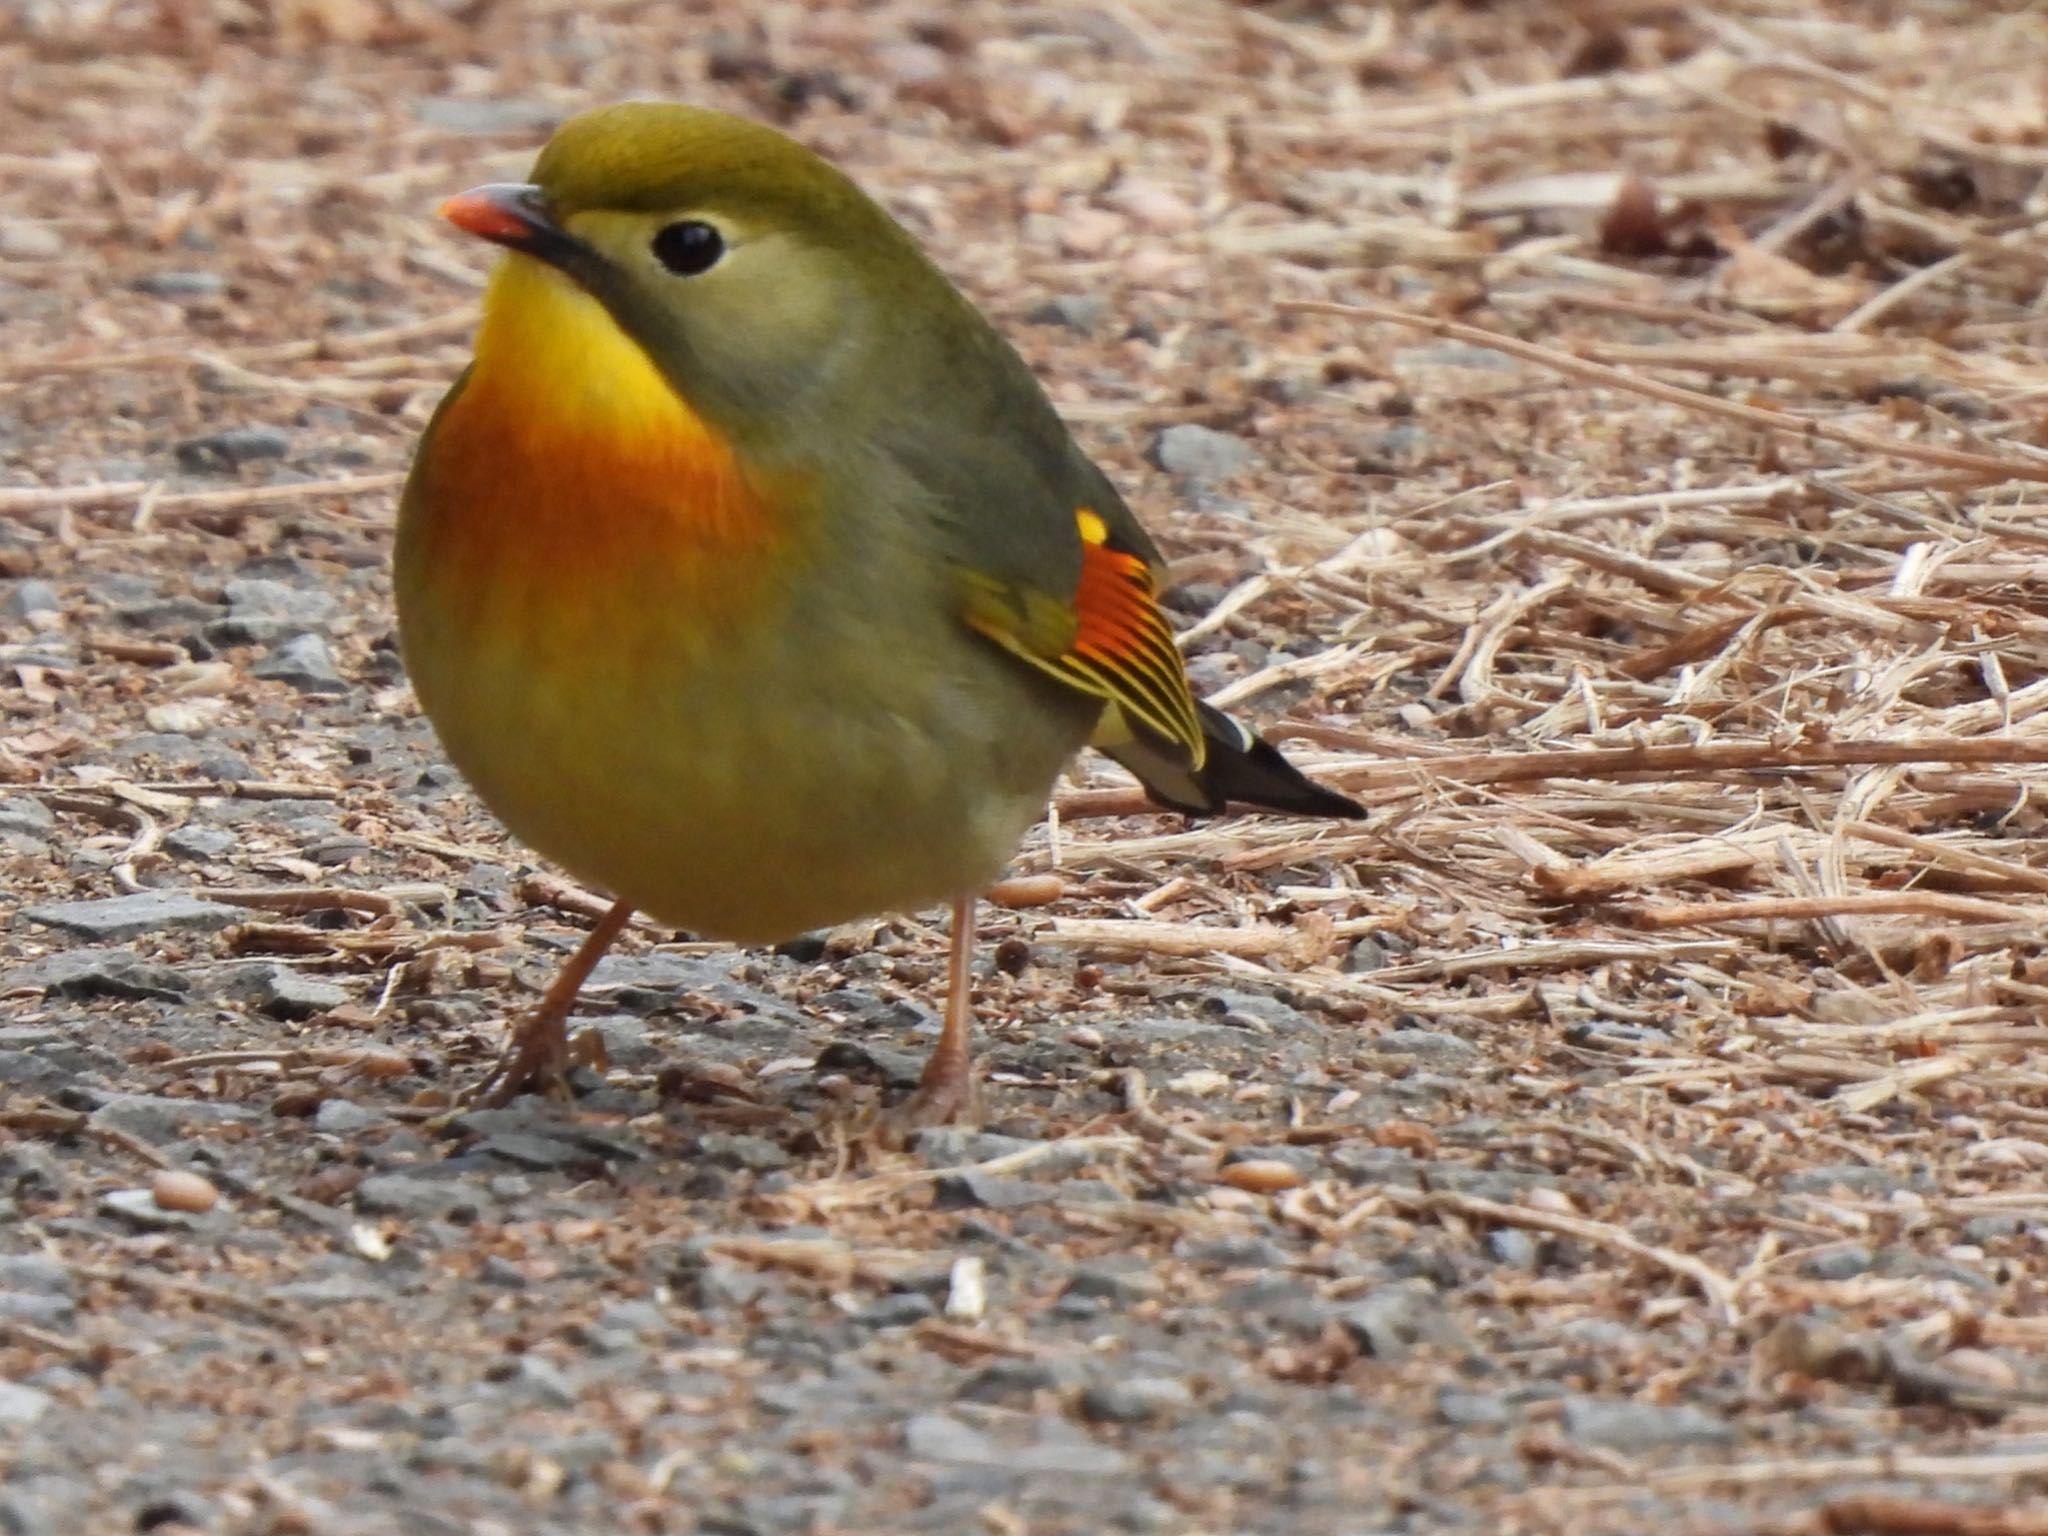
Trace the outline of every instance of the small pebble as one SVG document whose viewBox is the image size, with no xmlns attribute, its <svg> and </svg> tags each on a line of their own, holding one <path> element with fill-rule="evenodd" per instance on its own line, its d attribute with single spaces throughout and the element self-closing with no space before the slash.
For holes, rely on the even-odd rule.
<svg viewBox="0 0 2048 1536">
<path fill-rule="evenodd" d="M 281 459 L 290 451 L 290 436 L 276 427 L 255 425 L 230 428 L 177 443 L 174 452 L 181 467 L 193 472 L 227 472 L 252 461 Z"/>
<path fill-rule="evenodd" d="M 152 1182 L 152 1200 L 160 1209 L 195 1214 L 211 1211 L 219 1200 L 218 1189 L 205 1177 L 189 1170 L 167 1169 L 158 1172 Z"/>
<path fill-rule="evenodd" d="M 2020 1385 L 2019 1374 L 2011 1363 L 2002 1356 L 1987 1350 L 1966 1347 L 1949 1351 L 1939 1358 L 1938 1365 L 1945 1373 L 1976 1386 L 2002 1392 L 2016 1391 Z"/>
<path fill-rule="evenodd" d="M 1248 468 L 1254 452 L 1243 439 L 1199 424 L 1183 423 L 1167 427 L 1155 440 L 1152 451 L 1153 462 L 1167 473 L 1189 480 L 1202 481 L 1226 478 Z"/>
<path fill-rule="evenodd" d="M 1173 1419 L 1186 1412 L 1193 1404 L 1193 1394 L 1182 1381 L 1169 1377 L 1135 1377 L 1092 1385 L 1084 1391 L 1078 1404 L 1083 1418 L 1100 1423 L 1131 1424 Z"/>
<path fill-rule="evenodd" d="M 1288 1163 L 1274 1159 L 1253 1159 L 1229 1164 L 1219 1170 L 1217 1176 L 1221 1182 L 1234 1188 L 1259 1193 L 1271 1193 L 1299 1187 L 1307 1181 L 1302 1172 Z"/>
<path fill-rule="evenodd" d="M 994 905 L 1014 909 L 1044 906 L 1058 900 L 1065 893 L 1066 882 L 1058 875 L 1044 874 L 1002 880 L 989 887 L 986 893 L 988 900 Z"/>
<path fill-rule="evenodd" d="M 58 260 L 63 256 L 65 248 L 62 233 L 50 225 L 22 220 L 10 219 L 0 222 L 0 259 L 28 261 Z"/>
<path fill-rule="evenodd" d="M 1503 1227 L 1487 1233 L 1485 1245 L 1490 1256 L 1500 1263 L 1515 1268 L 1531 1270 L 1537 1267 L 1540 1257 L 1540 1247 L 1529 1234 L 1521 1229 Z"/>
<path fill-rule="evenodd" d="M 1092 334 L 1101 323 L 1106 307 L 1105 299 L 1097 295 L 1064 295 L 1055 297 L 1030 310 L 1024 318 L 1031 324 L 1061 326 L 1083 335 Z"/>
<path fill-rule="evenodd" d="M 250 675 L 258 679 L 281 682 L 308 694 L 345 694 L 350 686 L 337 669 L 331 652 L 325 640 L 316 634 L 300 634 L 283 641 L 250 668 Z"/>
<path fill-rule="evenodd" d="M 985 1315 L 987 1305 L 986 1262 L 978 1255 L 964 1255 L 954 1260 L 951 1266 L 944 1312 L 948 1319 L 958 1322 L 977 1322 Z"/>
<path fill-rule="evenodd" d="M 1810 1278 L 1825 1281 L 1845 1281 L 1864 1275 L 1876 1265 L 1877 1255 L 1869 1245 L 1858 1243 L 1843 1243 L 1831 1247 L 1805 1260 L 1800 1266 L 1800 1272 Z"/>
</svg>

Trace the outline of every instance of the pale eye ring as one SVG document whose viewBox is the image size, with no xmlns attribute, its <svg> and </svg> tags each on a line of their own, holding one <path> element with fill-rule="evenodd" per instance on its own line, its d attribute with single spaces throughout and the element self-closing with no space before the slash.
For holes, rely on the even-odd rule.
<svg viewBox="0 0 2048 1536">
<path fill-rule="evenodd" d="M 684 277 L 698 276 L 712 267 L 725 255 L 726 246 L 722 236 L 715 226 L 702 220 L 686 219 L 664 226 L 653 237 L 652 248 L 655 256 L 668 271 Z"/>
</svg>

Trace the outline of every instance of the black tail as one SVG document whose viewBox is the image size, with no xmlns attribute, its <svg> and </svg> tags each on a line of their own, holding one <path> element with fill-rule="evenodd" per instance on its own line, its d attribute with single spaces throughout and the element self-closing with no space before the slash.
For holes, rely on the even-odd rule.
<svg viewBox="0 0 2048 1536">
<path fill-rule="evenodd" d="M 1209 796 L 1208 811 L 1217 811 L 1232 803 L 1301 815 L 1354 819 L 1368 814 L 1354 799 L 1310 781 L 1275 748 L 1246 727 L 1205 703 L 1197 702 L 1207 747 L 1206 761 L 1194 780 Z"/>
<path fill-rule="evenodd" d="M 1196 701 L 1205 741 L 1205 761 L 1194 773 L 1141 738 L 1103 748 L 1139 778 L 1150 797 L 1159 804 L 1190 815 L 1217 814 L 1234 805 L 1308 816 L 1355 819 L 1368 814 L 1355 800 L 1310 781 L 1272 745 L 1212 706 Z"/>
</svg>

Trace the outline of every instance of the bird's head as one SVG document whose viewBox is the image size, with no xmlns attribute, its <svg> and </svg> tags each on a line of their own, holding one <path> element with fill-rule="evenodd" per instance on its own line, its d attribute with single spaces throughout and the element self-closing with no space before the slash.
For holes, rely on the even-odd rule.
<svg viewBox="0 0 2048 1536">
<path fill-rule="evenodd" d="M 839 170 L 772 128 L 711 110 L 657 102 L 630 102 L 588 112 L 565 123 L 542 150 L 528 183 L 484 185 L 448 199 L 440 213 L 459 228 L 513 252 L 489 301 L 491 306 L 554 306 L 601 326 L 604 316 L 637 347 L 697 414 L 741 439 L 828 409 L 842 414 L 882 349 L 882 317 L 946 309 L 952 292 L 902 229 Z M 570 299 L 564 284 L 601 306 L 602 314 Z"/>
</svg>

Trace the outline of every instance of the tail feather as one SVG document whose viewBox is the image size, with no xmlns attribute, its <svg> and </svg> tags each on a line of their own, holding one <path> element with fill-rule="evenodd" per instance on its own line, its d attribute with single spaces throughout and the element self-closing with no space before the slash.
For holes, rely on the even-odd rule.
<svg viewBox="0 0 2048 1536">
<path fill-rule="evenodd" d="M 1212 706 L 1197 701 L 1206 754 L 1201 768 L 1190 770 L 1180 756 L 1148 741 L 1144 732 L 1125 729 L 1099 736 L 1095 744 L 1138 777 L 1150 797 L 1163 806 L 1192 815 L 1218 814 L 1233 804 L 1305 816 L 1356 819 L 1368 814 L 1354 799 L 1312 782 L 1268 742 Z"/>
</svg>

